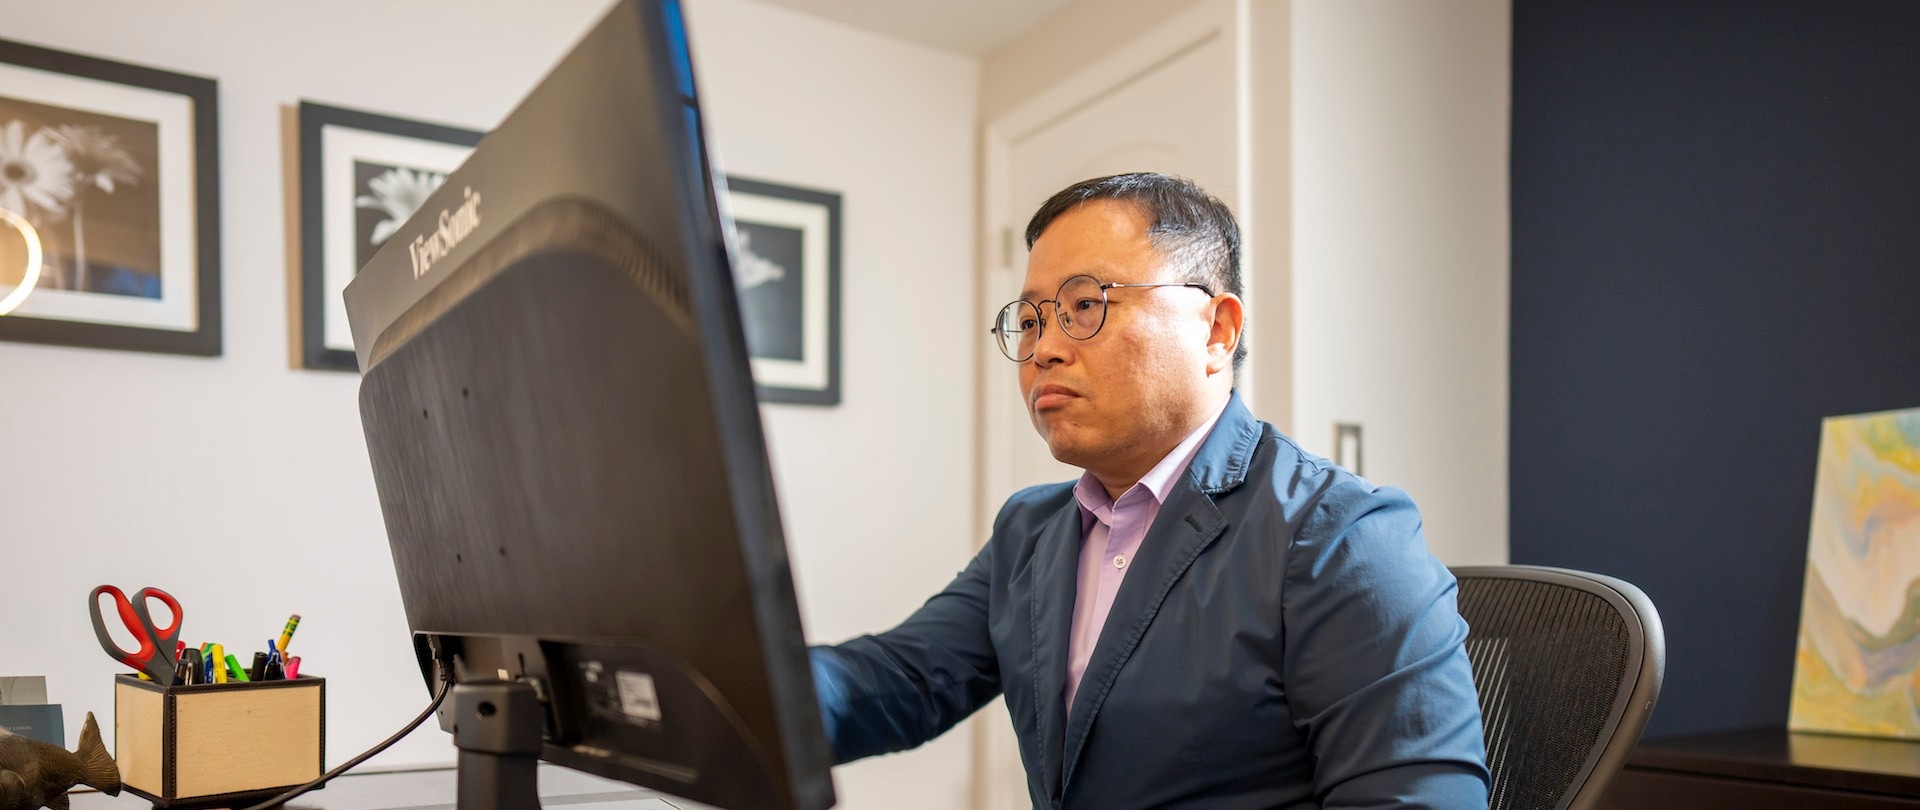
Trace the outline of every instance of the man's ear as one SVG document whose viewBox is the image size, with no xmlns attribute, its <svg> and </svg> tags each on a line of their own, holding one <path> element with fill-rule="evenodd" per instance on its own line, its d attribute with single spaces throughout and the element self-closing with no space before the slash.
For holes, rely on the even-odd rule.
<svg viewBox="0 0 1920 810">
<path fill-rule="evenodd" d="M 1238 296 L 1230 293 L 1222 293 L 1214 298 L 1211 304 L 1211 324 L 1208 345 L 1207 371 L 1209 375 L 1231 371 L 1235 353 L 1243 336 L 1244 320 L 1244 304 Z"/>
</svg>

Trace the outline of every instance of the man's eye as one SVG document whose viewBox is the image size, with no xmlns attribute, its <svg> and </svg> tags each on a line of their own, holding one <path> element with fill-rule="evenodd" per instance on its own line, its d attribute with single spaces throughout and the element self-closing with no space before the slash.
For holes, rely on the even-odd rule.
<svg viewBox="0 0 1920 810">
<path fill-rule="evenodd" d="M 1019 321 L 1018 326 L 1018 331 L 1028 331 L 1034 329 L 1038 322 L 1034 319 L 1029 318 Z"/>
<path fill-rule="evenodd" d="M 1099 299 L 1083 298 L 1076 300 L 1073 304 L 1073 310 L 1077 312 L 1083 312 L 1091 310 L 1097 307 L 1100 303 Z"/>
</svg>

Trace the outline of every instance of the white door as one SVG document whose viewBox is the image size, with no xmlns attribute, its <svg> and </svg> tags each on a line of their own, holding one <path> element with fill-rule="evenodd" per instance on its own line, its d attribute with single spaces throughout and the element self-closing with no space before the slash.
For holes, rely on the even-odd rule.
<svg viewBox="0 0 1920 810">
<path fill-rule="evenodd" d="M 1027 254 L 1023 236 L 1029 217 L 1052 194 L 1083 179 L 1135 171 L 1156 171 L 1188 177 L 1232 207 L 1237 195 L 1235 60 L 1231 6 L 1209 2 L 1061 84 L 988 127 L 987 236 L 990 247 L 983 291 L 987 311 L 1017 298 L 1023 286 Z M 1018 389 L 1016 365 L 989 346 L 982 390 L 984 465 L 980 526 L 989 526 L 1005 498 L 1027 485 L 1076 479 L 1081 471 L 1054 460 L 1033 428 Z M 1004 708 L 983 710 L 980 779 L 986 808 L 1028 807 L 1025 778 Z M 987 327 L 991 312 L 981 312 L 981 330 Z"/>
</svg>

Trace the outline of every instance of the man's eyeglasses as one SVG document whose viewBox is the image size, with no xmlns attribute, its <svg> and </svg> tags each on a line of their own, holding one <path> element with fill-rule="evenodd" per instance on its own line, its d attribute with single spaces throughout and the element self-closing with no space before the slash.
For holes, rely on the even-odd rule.
<svg viewBox="0 0 1920 810">
<path fill-rule="evenodd" d="M 1023 362 L 1033 357 L 1038 340 L 1045 328 L 1039 305 L 1052 303 L 1061 331 L 1069 337 L 1079 340 L 1091 339 L 1102 328 L 1107 314 L 1107 290 L 1117 288 L 1190 287 L 1215 295 L 1207 285 L 1193 282 L 1123 283 L 1102 283 L 1089 276 L 1079 275 L 1064 281 L 1053 299 L 1031 302 L 1022 300 L 1009 303 L 999 311 L 990 331 L 1004 355 L 1015 362 Z"/>
</svg>

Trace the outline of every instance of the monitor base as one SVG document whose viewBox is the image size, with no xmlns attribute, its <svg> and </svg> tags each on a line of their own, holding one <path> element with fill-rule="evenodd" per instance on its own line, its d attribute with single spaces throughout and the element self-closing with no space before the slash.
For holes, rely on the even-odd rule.
<svg viewBox="0 0 1920 810">
<path fill-rule="evenodd" d="M 524 682 L 490 681 L 457 684 L 453 688 L 455 745 L 458 749 L 457 810 L 540 810 L 537 788 L 537 767 L 541 753 L 544 715 L 533 687 Z"/>
</svg>

